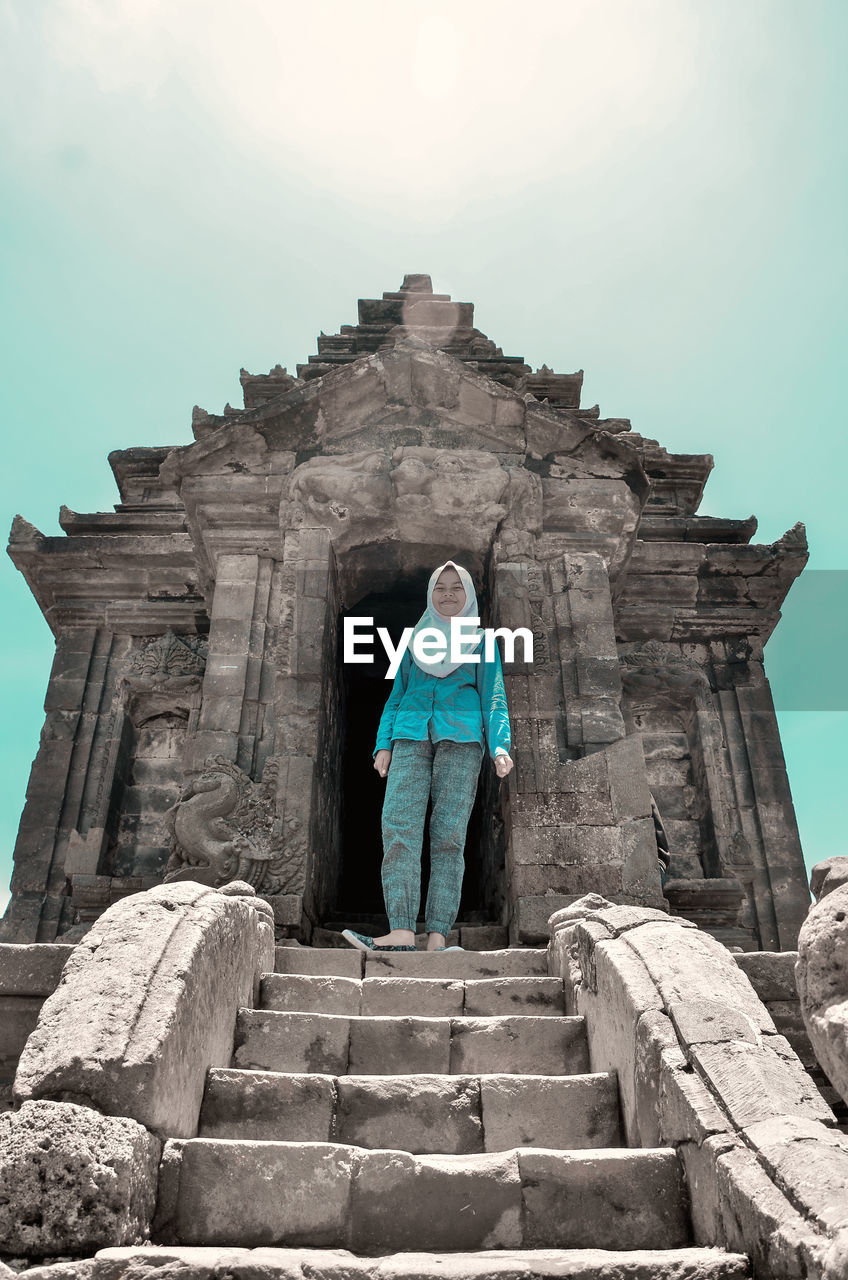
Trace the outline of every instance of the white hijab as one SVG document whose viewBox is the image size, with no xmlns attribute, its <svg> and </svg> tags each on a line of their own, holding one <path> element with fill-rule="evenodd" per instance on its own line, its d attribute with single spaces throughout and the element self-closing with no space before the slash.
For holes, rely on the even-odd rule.
<svg viewBox="0 0 848 1280">
<path fill-rule="evenodd" d="M 471 577 L 467 570 L 452 561 L 447 561 L 434 570 L 429 580 L 427 592 L 427 607 L 415 627 L 409 642 L 411 658 L 421 670 L 428 674 L 441 678 L 456 670 L 463 663 L 450 661 L 451 618 L 442 614 L 436 609 L 432 596 L 433 590 L 440 575 L 448 567 L 453 568 L 459 577 L 465 593 L 465 604 L 456 618 L 479 617 L 476 593 Z M 412 645 L 416 635 L 427 627 L 442 632 L 448 644 L 445 658 L 437 661 L 421 662 L 415 655 Z M 463 647 L 466 658 L 478 648 L 483 633 L 479 630 L 474 633 L 466 632 Z"/>
</svg>

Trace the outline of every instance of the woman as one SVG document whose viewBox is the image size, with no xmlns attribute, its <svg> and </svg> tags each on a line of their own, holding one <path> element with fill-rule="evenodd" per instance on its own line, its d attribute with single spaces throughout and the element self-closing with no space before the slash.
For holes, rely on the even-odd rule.
<svg viewBox="0 0 848 1280">
<path fill-rule="evenodd" d="M 450 560 L 431 574 L 425 611 L 414 630 L 380 720 L 373 764 L 380 776 L 388 779 L 382 817 L 383 845 L 382 883 L 390 932 L 376 939 L 348 930 L 342 932 L 349 944 L 363 950 L 413 951 L 420 896 L 420 863 L 428 798 L 433 798 L 430 822 L 430 877 L 425 914 L 428 951 L 446 950 L 446 940 L 458 913 L 463 874 L 465 835 L 475 797 L 484 745 L 490 750 L 499 779 L 507 776 L 512 768 L 509 721 L 501 666 L 496 646 L 491 662 L 483 660 L 480 632 L 464 646 L 465 655 L 474 654 L 480 661 L 451 661 L 450 619 L 479 617 L 476 595 L 469 572 Z M 428 661 L 418 655 L 416 636 L 427 628 L 444 636 L 446 652 L 442 658 Z"/>
</svg>

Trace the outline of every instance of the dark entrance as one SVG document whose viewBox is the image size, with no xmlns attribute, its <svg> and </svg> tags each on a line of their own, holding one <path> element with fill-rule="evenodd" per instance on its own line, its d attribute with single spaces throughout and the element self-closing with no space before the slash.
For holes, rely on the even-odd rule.
<svg viewBox="0 0 848 1280">
<path fill-rule="evenodd" d="M 379 721 L 392 685 L 385 677 L 389 662 L 375 632 L 378 625 L 386 628 L 397 645 L 405 627 L 414 625 L 420 616 L 429 576 L 426 572 L 403 581 L 389 594 L 370 594 L 339 619 L 339 656 L 342 652 L 341 630 L 345 616 L 372 617 L 375 636 L 374 664 L 339 664 L 345 733 L 343 756 L 341 847 L 342 868 L 339 892 L 333 919 L 358 920 L 376 917 L 374 928 L 387 929 L 380 877 L 382 854 L 381 813 L 385 784 L 374 771 L 372 755 Z M 492 818 L 493 769 L 485 761 L 466 839 L 465 872 L 460 910 L 461 920 L 487 921 L 500 919 L 501 875 L 492 876 L 495 847 L 499 846 L 501 868 L 503 864 L 502 842 L 496 839 L 500 826 L 499 813 Z M 429 873 L 428 832 L 425 826 L 422 872 L 421 913 L 423 909 Z"/>
</svg>

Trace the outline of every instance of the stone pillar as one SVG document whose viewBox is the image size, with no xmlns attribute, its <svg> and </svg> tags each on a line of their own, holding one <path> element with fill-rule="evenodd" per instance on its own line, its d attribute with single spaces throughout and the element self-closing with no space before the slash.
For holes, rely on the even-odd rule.
<svg viewBox="0 0 848 1280">
<path fill-rule="evenodd" d="M 71 834 L 77 828 L 95 738 L 111 646 L 111 636 L 96 627 L 68 629 L 59 633 L 45 704 L 45 718 L 38 753 L 32 767 L 14 856 L 13 893 L 6 916 L 0 923 L 0 942 L 49 942 L 55 939 L 61 923 L 70 923 L 70 901 L 66 895 L 65 854 Z"/>
<path fill-rule="evenodd" d="M 798 830 L 770 687 L 760 661 L 749 659 L 747 665 L 752 681 L 719 691 L 721 710 L 732 764 L 731 775 L 736 792 L 739 825 L 748 847 L 752 864 L 749 874 L 761 945 L 764 950 L 794 950 L 797 946 L 798 933 L 809 909 L 810 900 Z"/>
<path fill-rule="evenodd" d="M 281 590 L 281 615 L 275 700 L 275 718 L 280 774 L 278 809 L 286 844 L 295 851 L 302 866 L 301 880 L 289 890 L 301 895 L 305 913 L 301 926 L 304 935 L 329 906 L 340 871 L 340 757 L 341 739 L 339 675 L 336 650 L 337 644 L 338 590 L 330 534 L 324 527 L 304 527 L 286 531 Z"/>
<path fill-rule="evenodd" d="M 506 857 L 507 891 L 513 941 L 542 942 L 550 912 L 593 890 L 619 902 L 663 905 L 644 758 L 639 734 L 626 735 L 621 710 L 621 686 L 608 575 L 602 557 L 593 553 L 568 554 L 546 566 L 529 561 L 504 564 L 497 568 L 496 611 L 499 626 L 529 627 L 534 633 L 534 663 L 531 669 L 515 663 L 504 670 L 513 729 L 516 768 L 509 785 L 509 831 Z"/>
<path fill-rule="evenodd" d="M 610 583 L 604 559 L 597 553 L 567 553 L 551 566 L 551 587 L 553 593 L 557 640 L 565 706 L 566 744 L 581 754 L 588 754 L 625 736 L 625 729 L 621 708 L 622 687 L 615 636 Z"/>
<path fill-rule="evenodd" d="M 257 731 L 261 717 L 261 687 L 273 562 L 267 558 L 249 554 L 221 554 L 217 562 L 217 573 L 210 620 L 209 650 L 203 685 L 202 703 L 190 768 L 198 771 L 207 757 L 221 755 L 250 773 L 257 765 L 255 745 L 261 736 Z"/>
</svg>

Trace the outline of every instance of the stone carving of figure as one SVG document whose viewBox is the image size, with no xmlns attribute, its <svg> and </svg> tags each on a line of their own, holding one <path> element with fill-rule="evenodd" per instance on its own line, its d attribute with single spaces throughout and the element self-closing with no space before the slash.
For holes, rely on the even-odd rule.
<svg viewBox="0 0 848 1280">
<path fill-rule="evenodd" d="M 166 814 L 166 825 L 170 833 L 171 853 L 164 880 L 197 879 L 217 887 L 235 880 L 248 882 L 258 892 L 269 894 L 284 892 L 287 883 L 298 872 L 287 857 L 275 828 L 275 795 L 278 767 L 274 759 L 267 762 L 261 783 L 254 783 L 239 767 L 217 755 L 206 760 L 202 773 L 185 786 L 178 802 Z"/>
</svg>

